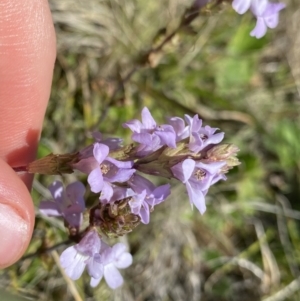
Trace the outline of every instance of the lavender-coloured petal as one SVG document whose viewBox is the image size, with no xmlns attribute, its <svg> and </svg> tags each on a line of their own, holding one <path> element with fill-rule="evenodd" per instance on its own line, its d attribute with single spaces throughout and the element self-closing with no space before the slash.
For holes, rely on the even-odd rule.
<svg viewBox="0 0 300 301">
<path fill-rule="evenodd" d="M 84 211 L 82 207 L 81 206 L 77 204 L 74 204 L 64 209 L 63 213 L 66 214 L 78 214 L 83 212 Z"/>
<path fill-rule="evenodd" d="M 87 265 L 88 274 L 93 278 L 98 279 L 103 277 L 104 269 L 103 263 L 101 261 L 101 255 L 99 254 L 95 254 L 94 257 L 90 258 L 90 259 Z"/>
<path fill-rule="evenodd" d="M 115 289 L 122 285 L 123 283 L 123 278 L 119 271 L 118 270 L 113 264 L 110 264 L 104 267 L 104 277 L 107 283 L 110 288 Z"/>
<path fill-rule="evenodd" d="M 99 193 L 102 189 L 104 184 L 102 172 L 101 172 L 100 168 L 96 168 L 89 174 L 88 179 L 87 179 L 92 191 L 92 192 Z"/>
<path fill-rule="evenodd" d="M 200 131 L 202 133 L 207 135 L 208 137 L 213 135 L 219 128 L 213 128 L 207 125 L 203 127 Z"/>
<path fill-rule="evenodd" d="M 62 204 L 63 202 L 64 188 L 62 182 L 58 181 L 54 181 L 53 183 L 49 185 L 48 189 L 49 189 L 55 201 L 56 202 Z"/>
<path fill-rule="evenodd" d="M 264 11 L 263 16 L 266 24 L 269 28 L 273 28 L 277 27 L 279 20 L 279 11 L 285 8 L 286 7 L 284 3 L 269 3 L 269 4 L 266 10 Z"/>
<path fill-rule="evenodd" d="M 60 259 L 60 263 L 61 265 L 64 269 L 66 273 L 71 279 L 75 280 L 79 279 L 83 272 L 86 265 L 85 261 L 88 257 L 81 254 L 76 250 L 74 246 L 68 248 L 61 254 Z"/>
<path fill-rule="evenodd" d="M 203 169 L 207 171 L 211 174 L 215 174 L 219 172 L 222 167 L 226 165 L 226 163 L 225 161 L 222 161 L 218 162 L 213 162 L 208 164 L 200 162 L 198 162 L 196 163 L 196 167 Z"/>
<path fill-rule="evenodd" d="M 133 196 L 132 195 L 132 200 L 130 200 L 129 204 L 131 208 L 133 214 L 139 214 L 139 212 L 146 196 L 146 190 L 144 190 L 144 191 L 140 193 Z"/>
<path fill-rule="evenodd" d="M 195 115 L 192 120 L 191 127 L 190 131 L 193 132 L 199 132 L 202 126 L 202 120 L 198 118 L 200 117 L 197 115 Z"/>
<path fill-rule="evenodd" d="M 251 3 L 251 0 L 233 0 L 232 5 L 233 9 L 238 13 L 240 14 L 244 14 L 250 7 Z"/>
<path fill-rule="evenodd" d="M 203 141 L 198 133 L 191 133 L 190 138 L 190 142 L 188 146 L 190 150 L 196 153 L 197 153 L 204 148 L 204 144 Z"/>
<path fill-rule="evenodd" d="M 111 198 L 113 195 L 113 189 L 110 184 L 111 183 L 105 182 L 104 182 L 100 197 L 100 201 L 104 200 L 107 201 L 103 203 L 105 203 L 110 202 Z"/>
<path fill-rule="evenodd" d="M 156 144 L 158 145 L 160 141 L 159 139 L 151 134 L 143 131 L 142 133 L 134 133 L 132 136 L 132 140 L 137 142 L 141 144 L 146 144 L 144 145 L 153 146 L 151 145 Z"/>
<path fill-rule="evenodd" d="M 81 213 L 74 213 L 70 214 L 64 214 L 64 217 L 66 221 L 67 221 L 70 226 L 76 227 L 80 227 L 80 226 L 82 223 L 83 217 Z"/>
<path fill-rule="evenodd" d="M 190 126 L 191 128 L 191 125 L 193 121 L 193 117 L 190 116 L 186 114 L 185 113 L 184 118 L 189 128 Z"/>
<path fill-rule="evenodd" d="M 212 180 L 214 176 L 209 173 L 207 173 L 205 177 L 203 179 L 199 180 L 196 176 L 191 178 L 189 181 L 192 186 L 197 190 L 202 190 L 200 191 L 208 190 L 210 188 Z"/>
<path fill-rule="evenodd" d="M 227 180 L 226 176 L 223 174 L 218 174 L 214 176 L 211 182 L 211 186 L 218 182 L 220 180 Z"/>
<path fill-rule="evenodd" d="M 43 215 L 50 216 L 61 216 L 62 214 L 58 205 L 58 204 L 52 201 L 42 201 L 39 206 L 39 210 Z"/>
<path fill-rule="evenodd" d="M 136 120 L 132 120 L 125 123 L 123 125 L 124 128 L 129 128 L 132 132 L 136 133 L 140 133 L 140 132 L 143 127 L 142 123 L 138 120 L 134 119 Z"/>
<path fill-rule="evenodd" d="M 152 153 L 157 150 L 161 147 L 160 145 L 160 141 L 159 137 L 155 136 L 154 137 L 153 142 L 150 146 L 141 144 L 141 145 L 138 146 L 136 154 L 139 157 L 144 157 Z"/>
<path fill-rule="evenodd" d="M 121 169 L 117 171 L 117 172 L 114 176 L 106 177 L 105 178 L 105 179 L 109 179 L 110 182 L 125 182 L 131 178 L 131 176 L 137 171 L 134 169 Z"/>
<path fill-rule="evenodd" d="M 85 203 L 83 197 L 85 193 L 85 187 L 82 182 L 77 181 L 70 184 L 66 187 L 66 194 L 68 198 L 69 198 L 72 204 L 77 204 L 83 208 L 85 208 Z"/>
<path fill-rule="evenodd" d="M 220 143 L 223 139 L 224 137 L 224 133 L 223 132 L 215 134 L 208 138 L 208 139 L 205 144 L 206 145 L 212 144 L 216 144 Z"/>
<path fill-rule="evenodd" d="M 186 187 L 191 204 L 194 204 L 201 214 L 205 214 L 204 213 L 206 210 L 205 199 L 202 191 L 198 189 L 197 189 L 188 182 L 186 183 Z"/>
<path fill-rule="evenodd" d="M 96 142 L 100 142 L 100 143 L 108 146 L 110 150 L 115 150 L 120 148 L 123 141 L 123 139 L 119 138 L 109 138 L 103 139 L 103 137 L 101 133 L 99 132 L 94 131 L 93 133 L 92 131 L 92 135 Z"/>
<path fill-rule="evenodd" d="M 93 154 L 92 153 L 92 157 L 84 158 L 86 159 L 81 159 L 78 163 L 74 164 L 73 163 L 73 168 L 78 170 L 86 174 L 88 174 L 93 170 L 98 167 L 99 167 L 99 163 L 97 161 L 93 156 Z"/>
<path fill-rule="evenodd" d="M 148 108 L 146 107 L 144 107 L 141 114 L 142 118 L 142 122 L 146 129 L 154 129 L 156 127 L 156 123 L 151 114 Z"/>
<path fill-rule="evenodd" d="M 77 251 L 90 257 L 92 257 L 97 253 L 99 253 L 101 246 L 101 241 L 98 234 L 95 230 L 94 230 L 86 233 L 85 235 L 78 244 L 74 247 Z"/>
<path fill-rule="evenodd" d="M 261 16 L 266 10 L 269 5 L 270 4 L 268 0 L 252 0 L 251 6 L 251 10 L 255 16 Z"/>
<path fill-rule="evenodd" d="M 101 257 L 101 261 L 104 262 L 103 255 L 105 253 L 110 253 L 112 248 L 107 244 L 103 241 L 101 241 L 101 246 L 100 251 Z"/>
<path fill-rule="evenodd" d="M 119 200 L 135 195 L 134 191 L 132 189 L 128 188 L 121 187 L 115 186 L 113 186 L 113 195 L 110 200 L 110 202 L 114 202 L 118 200 Z M 101 202 L 102 203 L 103 203 L 102 199 Z"/>
<path fill-rule="evenodd" d="M 184 125 L 186 124 L 185 123 L 183 119 L 178 117 L 173 117 L 169 119 L 169 124 L 173 127 L 176 134 L 176 141 L 180 141 L 188 137 L 189 135 L 189 127 Z"/>
<path fill-rule="evenodd" d="M 132 263 L 132 255 L 130 253 L 126 252 L 119 256 L 118 260 L 115 262 L 115 266 L 119 269 L 123 269 L 129 267 Z"/>
<path fill-rule="evenodd" d="M 108 156 L 109 152 L 109 147 L 106 145 L 99 143 L 95 143 L 94 145 L 93 154 L 98 163 L 101 164 L 105 159 Z"/>
<path fill-rule="evenodd" d="M 267 27 L 263 18 L 259 17 L 258 16 L 255 28 L 250 32 L 250 36 L 255 37 L 258 39 L 263 37 L 266 33 L 267 31 Z"/>
<path fill-rule="evenodd" d="M 159 130 L 156 130 L 155 133 L 160 139 L 162 145 L 166 145 L 172 148 L 176 148 L 176 135 L 174 130 L 172 126 L 170 125 L 163 125 L 159 127 Z"/>
<path fill-rule="evenodd" d="M 73 204 L 73 205 L 64 209 L 63 214 L 64 217 L 71 226 L 79 227 L 81 225 L 83 216 L 82 215 L 83 210 L 84 212 L 84 207 L 81 207 L 83 206 L 77 204 Z"/>
<path fill-rule="evenodd" d="M 114 263 L 117 268 L 126 268 L 132 264 L 132 257 L 130 253 L 126 252 L 126 246 L 122 243 L 117 243 L 112 247 L 112 251 L 114 258 L 115 258 Z"/>
<path fill-rule="evenodd" d="M 133 165 L 133 161 L 120 161 L 110 157 L 107 157 L 105 161 L 108 161 L 113 164 L 119 168 L 131 168 Z"/>
<path fill-rule="evenodd" d="M 118 243 L 116 244 L 111 248 L 112 256 L 113 256 L 116 261 L 118 257 L 126 251 L 126 245 L 122 243 Z"/>
<path fill-rule="evenodd" d="M 146 199 L 147 203 L 153 208 L 154 206 L 159 204 L 165 200 L 171 193 L 170 188 L 170 184 L 166 184 L 155 188 L 151 195 L 150 200 Z"/>
<path fill-rule="evenodd" d="M 142 207 L 140 208 L 139 215 L 141 219 L 141 222 L 144 224 L 148 224 L 150 220 L 150 214 L 149 205 L 145 202 L 144 202 Z"/>
<path fill-rule="evenodd" d="M 279 14 L 277 14 L 267 17 L 264 18 L 265 23 L 267 26 L 268 27 L 272 29 L 276 28 L 279 22 Z"/>
<path fill-rule="evenodd" d="M 182 182 L 185 183 L 189 180 L 194 170 L 196 164 L 194 160 L 190 159 L 187 159 L 177 164 L 171 168 L 173 175 Z"/>
<path fill-rule="evenodd" d="M 155 185 L 152 182 L 138 174 L 135 174 L 130 178 L 129 183 L 130 187 L 137 193 L 142 193 L 142 191 L 146 190 L 147 194 L 149 194 L 155 189 Z"/>
<path fill-rule="evenodd" d="M 95 287 L 99 284 L 103 277 L 104 276 L 101 277 L 96 279 L 96 278 L 91 277 L 90 284 L 91 287 Z"/>
<path fill-rule="evenodd" d="M 93 157 L 93 152 L 94 144 L 90 145 L 81 150 L 80 150 L 79 154 L 79 158 L 80 160 L 85 159 L 91 157 Z"/>
<path fill-rule="evenodd" d="M 100 143 L 104 144 L 108 146 L 110 150 L 115 150 L 119 149 L 122 145 L 123 141 L 123 139 L 119 138 L 108 138 L 104 140 Z"/>
</svg>

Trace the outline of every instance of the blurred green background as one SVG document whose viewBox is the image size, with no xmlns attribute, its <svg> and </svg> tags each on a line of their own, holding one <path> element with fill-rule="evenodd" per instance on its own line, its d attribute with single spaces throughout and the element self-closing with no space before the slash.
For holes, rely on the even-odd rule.
<svg viewBox="0 0 300 301">
<path fill-rule="evenodd" d="M 163 123 L 165 117 L 199 114 L 204 122 L 225 132 L 225 142 L 236 144 L 240 149 L 239 158 L 242 164 L 228 173 L 228 181 L 219 183 L 209 191 L 207 198 L 207 211 L 202 217 L 196 209 L 192 212 L 183 186 L 174 181 L 171 196 L 152 213 L 150 225 L 141 225 L 120 240 L 128 245 L 134 260 L 133 265 L 122 272 L 125 282 L 121 288 L 115 291 L 110 290 L 104 281 L 95 289 L 90 288 L 88 275 L 75 282 L 67 279 L 57 265 L 58 256 L 66 247 L 67 234 L 61 221 L 41 216 L 38 212 L 32 242 L 25 257 L 10 268 L 0 272 L 0 287 L 30 300 L 125 300 L 150 301 L 154 300 L 223 301 L 257 301 L 300 300 L 300 108 L 299 104 L 300 82 L 300 2 L 286 0 L 287 8 L 281 13 L 279 26 L 258 41 L 248 35 L 256 23 L 250 13 L 240 16 L 232 10 L 230 3 L 223 3 L 211 9 L 205 9 L 197 16 L 197 12 L 189 9 L 193 1 L 166 0 L 158 1 L 132 0 L 49 0 L 57 35 L 57 59 L 54 72 L 52 92 L 46 116 L 39 152 L 39 158 L 51 153 L 65 153 L 80 149 L 91 142 L 91 132 L 96 129 L 108 136 L 120 136 L 129 142 L 130 132 L 122 128 L 122 123 L 133 118 L 140 118 L 141 109 L 146 105 L 159 123 Z M 36 208 L 41 200 L 49 198 L 47 187 L 56 177 L 36 176 L 32 193 Z M 75 180 L 78 175 L 69 175 L 62 178 L 65 184 Z M 50 249 L 45 254 L 38 251 Z"/>
</svg>

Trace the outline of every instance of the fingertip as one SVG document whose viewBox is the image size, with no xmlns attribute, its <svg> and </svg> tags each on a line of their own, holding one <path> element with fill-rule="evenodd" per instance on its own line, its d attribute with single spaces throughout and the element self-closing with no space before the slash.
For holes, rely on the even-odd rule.
<svg viewBox="0 0 300 301">
<path fill-rule="evenodd" d="M 23 255 L 27 248 L 31 238 L 34 224 L 34 206 L 29 192 L 26 186 L 14 171 L 2 160 L 0 160 L 0 239 L 1 237 L 0 246 L 0 268 L 4 268 L 14 263 Z"/>
</svg>

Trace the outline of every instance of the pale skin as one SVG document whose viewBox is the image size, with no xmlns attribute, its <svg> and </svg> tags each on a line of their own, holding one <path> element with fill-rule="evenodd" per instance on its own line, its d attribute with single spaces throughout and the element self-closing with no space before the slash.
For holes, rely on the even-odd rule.
<svg viewBox="0 0 300 301">
<path fill-rule="evenodd" d="M 47 0 L 0 0 L 0 7 L 0 268 L 8 267 L 17 261 L 25 252 L 31 239 L 35 216 L 30 192 L 32 181 L 32 176 L 25 174 L 18 174 L 10 167 L 25 165 L 35 159 L 38 142 L 40 135 L 44 116 L 49 97 L 56 51 L 54 27 Z"/>
</svg>

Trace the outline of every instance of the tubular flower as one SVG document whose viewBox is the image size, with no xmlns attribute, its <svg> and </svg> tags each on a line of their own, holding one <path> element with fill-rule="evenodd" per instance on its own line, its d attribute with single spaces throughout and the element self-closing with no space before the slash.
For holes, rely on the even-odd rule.
<svg viewBox="0 0 300 301">
<path fill-rule="evenodd" d="M 191 205 L 195 205 L 202 215 L 206 210 L 205 200 L 204 197 L 210 186 L 216 182 L 216 179 L 219 180 L 218 176 L 217 176 L 221 169 L 227 162 L 218 162 L 207 164 L 201 162 L 197 162 L 191 159 L 187 159 L 182 162 L 172 167 L 171 169 L 175 177 L 179 180 L 184 184 L 185 184 L 190 201 Z"/>
<path fill-rule="evenodd" d="M 42 201 L 40 204 L 39 209 L 41 213 L 47 216 L 61 216 L 67 221 L 70 226 L 79 227 L 81 223 L 82 219 L 82 214 L 85 209 L 85 203 L 84 199 L 85 189 L 84 185 L 80 182 L 75 182 L 67 186 L 64 191 L 63 184 L 59 181 L 55 181 L 48 187 L 53 197 L 53 200 L 46 201 Z"/>
</svg>

